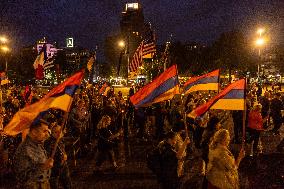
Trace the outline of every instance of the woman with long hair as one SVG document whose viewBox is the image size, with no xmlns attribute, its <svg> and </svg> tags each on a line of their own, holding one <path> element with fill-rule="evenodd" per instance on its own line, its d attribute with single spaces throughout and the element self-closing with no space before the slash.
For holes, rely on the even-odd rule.
<svg viewBox="0 0 284 189">
<path fill-rule="evenodd" d="M 113 135 L 109 128 L 108 128 L 111 123 L 111 119 L 108 115 L 104 115 L 99 122 L 97 126 L 98 132 L 98 136 L 97 134 L 98 140 L 97 153 L 98 151 L 96 162 L 96 168 L 94 172 L 101 171 L 101 166 L 104 161 L 108 158 L 111 162 L 113 166 L 116 169 L 118 167 L 116 162 L 115 159 L 113 148 L 113 144 L 112 140 L 117 136 L 115 135 Z"/>
<path fill-rule="evenodd" d="M 209 161 L 207 166 L 207 170 L 206 177 L 208 181 L 208 189 L 239 189 L 239 182 L 238 169 L 239 165 L 245 154 L 244 148 L 241 150 L 236 161 L 233 155 L 228 148 L 230 141 L 230 136 L 228 130 L 224 129 L 220 129 L 215 133 L 211 142 L 209 146 L 209 155 L 208 157 Z"/>
</svg>

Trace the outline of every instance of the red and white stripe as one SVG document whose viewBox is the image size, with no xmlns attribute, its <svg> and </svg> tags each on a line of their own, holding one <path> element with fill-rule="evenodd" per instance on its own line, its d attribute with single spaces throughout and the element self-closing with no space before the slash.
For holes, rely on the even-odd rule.
<svg viewBox="0 0 284 189">
<path fill-rule="evenodd" d="M 132 72 L 136 72 L 141 65 L 142 65 L 143 59 L 143 42 L 142 42 L 137 49 L 134 54 L 131 62 L 129 66 L 129 71 Z"/>
</svg>

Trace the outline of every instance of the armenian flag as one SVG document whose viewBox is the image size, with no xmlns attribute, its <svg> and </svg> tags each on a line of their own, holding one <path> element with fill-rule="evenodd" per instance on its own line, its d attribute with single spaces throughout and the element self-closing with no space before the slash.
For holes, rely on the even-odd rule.
<svg viewBox="0 0 284 189">
<path fill-rule="evenodd" d="M 179 94 L 179 83 L 178 78 L 177 65 L 173 65 L 162 73 L 162 74 L 153 80 L 153 81 L 142 88 L 132 96 L 130 98 L 131 101 L 135 107 L 145 107 L 150 105 L 156 103 L 166 100 L 173 99 L 174 95 Z"/>
<path fill-rule="evenodd" d="M 100 94 L 104 96 L 107 96 L 107 94 L 110 89 L 109 85 L 106 83 L 104 83 L 104 84 L 99 91 L 99 95 Z"/>
<path fill-rule="evenodd" d="M 200 76 L 190 78 L 184 85 L 183 87 L 184 89 L 184 94 L 187 94 L 195 91 L 208 90 L 218 90 L 219 88 L 219 79 L 220 71 L 219 69 Z"/>
<path fill-rule="evenodd" d="M 59 109 L 64 111 L 69 112 L 73 97 L 77 88 L 78 88 L 84 75 L 84 71 L 80 71 L 72 76 L 66 80 L 61 84 L 54 88 L 40 100 L 35 103 L 25 107 L 17 112 L 9 123 L 4 129 L 4 134 L 14 136 L 20 133 L 24 130 L 29 128 L 29 127 L 38 116 L 49 109 L 53 108 L 54 109 Z"/>
<path fill-rule="evenodd" d="M 234 110 L 245 110 L 245 91 L 246 83 L 244 79 L 235 82 L 226 87 L 225 89 L 206 103 L 198 107 L 190 113 L 187 115 L 190 117 L 197 118 L 195 117 L 201 116 L 207 111 L 210 109 Z"/>
</svg>

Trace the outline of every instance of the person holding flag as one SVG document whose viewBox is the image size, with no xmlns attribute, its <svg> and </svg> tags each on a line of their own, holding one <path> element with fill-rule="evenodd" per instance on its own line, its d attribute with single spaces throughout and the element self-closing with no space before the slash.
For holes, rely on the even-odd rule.
<svg viewBox="0 0 284 189">
<path fill-rule="evenodd" d="M 50 170 L 53 166 L 54 161 L 53 159 L 60 139 L 57 139 L 51 153 L 50 157 L 47 156 L 42 143 L 49 137 L 48 123 L 41 119 L 51 108 L 65 111 L 64 119 L 61 131 L 61 133 L 65 125 L 75 92 L 78 87 L 79 86 L 84 75 L 84 71 L 80 71 L 69 78 L 64 82 L 53 89 L 39 101 L 31 105 L 25 107 L 17 112 L 9 123 L 4 129 L 3 135 L 15 136 L 27 129 L 29 129 L 28 135 L 17 149 L 15 154 L 14 163 L 15 173 L 21 187 L 25 189 L 50 189 L 50 185 L 49 181 L 50 175 Z"/>
<path fill-rule="evenodd" d="M 51 170 L 54 162 L 53 158 L 48 158 L 45 150 L 43 144 L 46 139 L 48 139 L 49 135 L 48 123 L 40 119 L 38 122 L 32 124 L 30 127 L 29 133 L 26 139 L 20 145 L 17 149 L 15 153 L 14 160 L 14 169 L 18 183 L 19 183 L 20 188 L 27 189 L 50 189 L 50 185 L 49 181 Z"/>
</svg>

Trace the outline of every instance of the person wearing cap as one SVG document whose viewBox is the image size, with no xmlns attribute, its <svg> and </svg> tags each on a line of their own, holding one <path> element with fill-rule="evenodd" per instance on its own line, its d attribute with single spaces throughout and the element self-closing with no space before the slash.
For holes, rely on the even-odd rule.
<svg viewBox="0 0 284 189">
<path fill-rule="evenodd" d="M 50 185 L 49 181 L 51 170 L 53 166 L 53 159 L 49 158 L 48 157 L 43 145 L 44 141 L 49 138 L 49 134 L 48 123 L 42 120 L 32 124 L 29 131 L 28 135 L 24 141 L 20 144 L 15 153 L 14 160 L 14 169 L 19 186 L 23 189 L 50 189 Z"/>
</svg>

